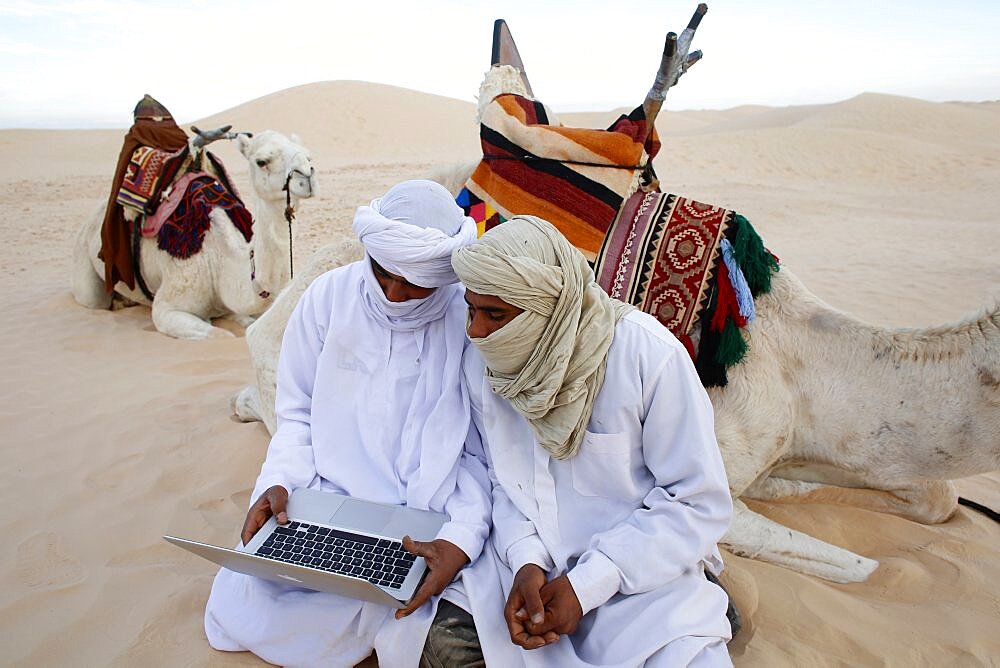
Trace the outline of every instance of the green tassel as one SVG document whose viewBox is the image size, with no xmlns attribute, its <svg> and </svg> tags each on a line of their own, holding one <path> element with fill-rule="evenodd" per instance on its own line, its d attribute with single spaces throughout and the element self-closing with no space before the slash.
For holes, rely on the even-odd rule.
<svg viewBox="0 0 1000 668">
<path fill-rule="evenodd" d="M 765 249 L 763 242 L 750 223 L 744 216 L 734 213 L 732 224 L 736 229 L 732 241 L 733 248 L 736 261 L 744 275 L 754 297 L 770 292 L 772 274 L 779 270 L 779 265 L 772 255 Z"/>
<path fill-rule="evenodd" d="M 717 351 L 715 357 L 716 362 L 726 367 L 730 367 L 742 361 L 748 349 L 747 345 L 741 333 L 740 329 L 733 319 L 727 317 L 725 326 L 722 331 Z"/>
</svg>

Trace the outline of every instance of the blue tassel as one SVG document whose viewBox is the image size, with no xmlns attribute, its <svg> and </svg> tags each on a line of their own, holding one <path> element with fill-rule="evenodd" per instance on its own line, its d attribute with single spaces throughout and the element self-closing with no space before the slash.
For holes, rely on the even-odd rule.
<svg viewBox="0 0 1000 668">
<path fill-rule="evenodd" d="M 755 319 L 755 307 L 752 293 L 743 273 L 736 261 L 734 250 L 729 240 L 723 237 L 720 243 L 720 249 L 729 274 L 730 282 L 736 295 L 741 316 L 749 323 Z"/>
</svg>

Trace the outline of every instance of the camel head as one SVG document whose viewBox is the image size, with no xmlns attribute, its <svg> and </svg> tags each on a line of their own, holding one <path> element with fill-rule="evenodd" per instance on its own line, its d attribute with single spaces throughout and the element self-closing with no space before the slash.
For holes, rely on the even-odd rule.
<svg viewBox="0 0 1000 668">
<path fill-rule="evenodd" d="M 302 145 L 296 135 L 287 137 L 270 129 L 253 135 L 245 133 L 238 134 L 236 140 L 241 152 L 248 160 L 252 185 L 258 196 L 265 200 L 276 201 L 285 201 L 289 194 L 292 207 L 296 206 L 299 199 L 305 199 L 315 196 L 317 192 L 317 179 L 308 150 Z"/>
</svg>

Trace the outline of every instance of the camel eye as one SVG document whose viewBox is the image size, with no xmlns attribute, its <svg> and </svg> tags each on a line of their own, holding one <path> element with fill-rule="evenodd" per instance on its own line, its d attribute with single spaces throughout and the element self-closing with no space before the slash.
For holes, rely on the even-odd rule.
<svg viewBox="0 0 1000 668">
<path fill-rule="evenodd" d="M 258 159 L 257 158 L 256 163 L 258 167 L 262 168 L 266 167 L 269 161 L 265 159 Z"/>
</svg>

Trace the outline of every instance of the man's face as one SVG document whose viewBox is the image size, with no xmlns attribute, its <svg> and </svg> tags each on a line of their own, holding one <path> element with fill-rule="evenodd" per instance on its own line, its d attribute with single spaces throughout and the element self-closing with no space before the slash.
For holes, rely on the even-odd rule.
<svg viewBox="0 0 1000 668">
<path fill-rule="evenodd" d="M 523 312 L 523 310 L 508 303 L 498 297 L 479 294 L 467 289 L 465 295 L 469 314 L 467 328 L 469 338 L 484 338 L 501 328 Z"/>
<path fill-rule="evenodd" d="M 434 292 L 435 288 L 428 288 L 417 286 L 409 282 L 404 277 L 388 272 L 372 258 L 371 263 L 374 274 L 387 299 L 391 302 L 402 302 L 415 299 L 422 299 L 428 297 Z"/>
</svg>

